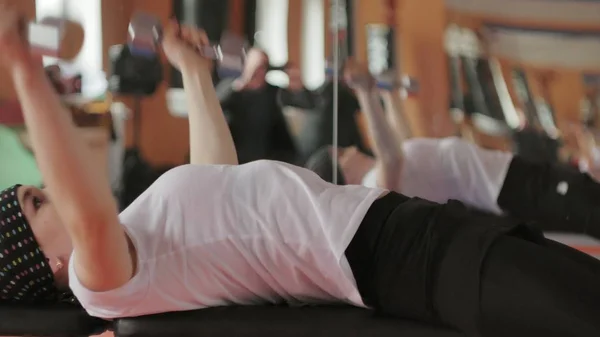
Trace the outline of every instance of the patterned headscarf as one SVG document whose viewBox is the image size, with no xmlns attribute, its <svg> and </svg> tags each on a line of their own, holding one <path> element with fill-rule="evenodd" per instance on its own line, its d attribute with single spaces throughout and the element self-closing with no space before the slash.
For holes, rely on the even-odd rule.
<svg viewBox="0 0 600 337">
<path fill-rule="evenodd" d="M 17 185 L 0 192 L 0 302 L 21 303 L 35 303 L 51 301 L 55 300 L 59 292 L 55 286 L 53 273 L 44 254 L 41 250 L 32 230 L 24 215 L 18 199 L 17 190 L 21 185 Z"/>
</svg>

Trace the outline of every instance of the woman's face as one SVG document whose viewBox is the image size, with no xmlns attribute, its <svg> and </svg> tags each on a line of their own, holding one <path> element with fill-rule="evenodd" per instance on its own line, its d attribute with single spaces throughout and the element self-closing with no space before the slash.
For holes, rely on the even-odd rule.
<svg viewBox="0 0 600 337">
<path fill-rule="evenodd" d="M 20 205 L 24 215 L 33 231 L 37 241 L 47 258 L 50 259 L 50 264 L 55 274 L 58 270 L 57 263 L 59 260 L 65 264 L 73 249 L 70 238 L 59 217 L 54 206 L 50 201 L 44 190 L 31 186 L 20 186 L 17 192 Z"/>
</svg>

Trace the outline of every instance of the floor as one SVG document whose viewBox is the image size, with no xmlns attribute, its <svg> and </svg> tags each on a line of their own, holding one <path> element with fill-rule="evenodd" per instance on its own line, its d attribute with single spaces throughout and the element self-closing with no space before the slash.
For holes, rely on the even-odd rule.
<svg viewBox="0 0 600 337">
<path fill-rule="evenodd" d="M 551 233 L 545 233 L 546 237 L 560 242 L 568 245 L 586 253 L 600 259 L 600 240 L 598 240 L 588 236 L 579 234 L 552 233 Z"/>
</svg>

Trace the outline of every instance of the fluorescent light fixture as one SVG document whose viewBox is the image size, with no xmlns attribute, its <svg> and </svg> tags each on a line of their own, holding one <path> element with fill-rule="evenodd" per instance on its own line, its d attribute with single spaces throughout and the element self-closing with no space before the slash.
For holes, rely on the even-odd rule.
<svg viewBox="0 0 600 337">
<path fill-rule="evenodd" d="M 514 61 L 538 66 L 568 68 L 580 70 L 595 71 L 600 70 L 600 31 L 598 34 L 578 32 L 519 28 L 493 25 L 487 25 L 485 33 L 490 55 Z"/>
<path fill-rule="evenodd" d="M 468 14 L 501 18 L 532 21 L 532 20 L 545 22 L 562 23 L 587 24 L 598 24 L 600 16 L 600 1 L 596 0 L 446 0 L 446 6 L 454 11 Z"/>
</svg>

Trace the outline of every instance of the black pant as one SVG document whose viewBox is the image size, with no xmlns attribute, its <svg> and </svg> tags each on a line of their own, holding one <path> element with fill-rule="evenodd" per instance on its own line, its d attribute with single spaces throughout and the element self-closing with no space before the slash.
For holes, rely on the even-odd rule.
<svg viewBox="0 0 600 337">
<path fill-rule="evenodd" d="M 548 240 L 543 246 L 517 238 L 507 236 L 498 238 L 487 254 L 482 271 L 481 294 L 481 326 L 484 337 L 524 336 L 569 337 L 600 336 L 600 262 L 592 257 L 558 243 Z"/>
<path fill-rule="evenodd" d="M 381 314 L 450 327 L 463 332 L 468 336 L 562 336 L 600 336 L 600 262 L 584 254 L 545 238 L 538 232 L 511 219 L 471 213 L 457 201 L 443 205 L 391 193 L 373 204 L 348 248 L 346 254 L 364 302 Z"/>
<path fill-rule="evenodd" d="M 515 156 L 511 162 L 503 185 L 498 198 L 498 204 L 506 213 L 525 221 L 530 221 L 540 229 L 544 231 L 555 231 L 587 234 L 600 239 L 600 184 L 587 175 L 565 165 L 555 164 L 534 163 L 517 156 Z"/>
</svg>

